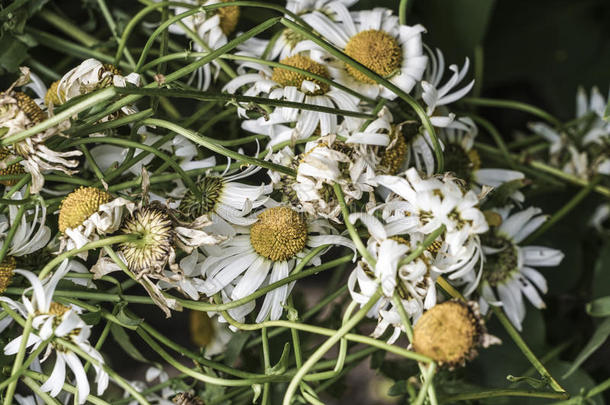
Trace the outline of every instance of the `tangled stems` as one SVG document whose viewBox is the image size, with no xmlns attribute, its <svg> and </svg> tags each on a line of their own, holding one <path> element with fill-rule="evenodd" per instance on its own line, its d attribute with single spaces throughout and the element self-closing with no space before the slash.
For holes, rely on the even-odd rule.
<svg viewBox="0 0 610 405">
<path fill-rule="evenodd" d="M 284 405 L 289 405 L 292 403 L 292 399 L 301 381 L 309 371 L 322 357 L 330 349 L 340 340 L 365 317 L 367 312 L 372 308 L 380 297 L 381 293 L 377 291 L 362 308 L 328 339 L 312 354 L 297 372 L 289 384 L 282 403 Z"/>
<path fill-rule="evenodd" d="M 32 329 L 33 316 L 29 315 L 27 319 L 22 333 L 20 345 L 15 359 L 13 365 L 11 373 L 11 377 L 18 374 L 25 356 L 25 353 L 30 333 Z M 4 399 L 4 405 L 11 405 L 17 384 L 17 380 L 12 381 L 7 388 Z"/>
</svg>

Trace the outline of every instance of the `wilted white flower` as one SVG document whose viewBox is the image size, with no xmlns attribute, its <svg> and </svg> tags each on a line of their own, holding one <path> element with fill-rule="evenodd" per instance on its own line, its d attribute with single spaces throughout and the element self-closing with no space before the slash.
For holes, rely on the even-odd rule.
<svg viewBox="0 0 610 405">
<path fill-rule="evenodd" d="M 540 309 L 546 307 L 537 290 L 543 293 L 547 292 L 547 284 L 543 275 L 532 267 L 558 266 L 565 255 L 560 250 L 539 246 L 520 246 L 519 244 L 548 219 L 545 215 L 540 215 L 542 211 L 538 208 L 531 207 L 522 211 L 509 215 L 509 209 L 497 210 L 503 219 L 500 226 L 492 228 L 489 233 L 482 237 L 485 261 L 480 292 L 481 296 L 480 303 L 482 312 L 486 313 L 488 309 L 488 304 L 503 306 L 505 313 L 517 329 L 521 331 L 521 325 L 526 313 L 523 295 L 536 307 Z"/>
</svg>

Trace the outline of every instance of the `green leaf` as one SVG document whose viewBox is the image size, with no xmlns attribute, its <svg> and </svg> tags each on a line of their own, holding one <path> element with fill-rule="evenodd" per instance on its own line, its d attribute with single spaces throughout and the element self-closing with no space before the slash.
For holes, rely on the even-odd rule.
<svg viewBox="0 0 610 405">
<path fill-rule="evenodd" d="M 126 353 L 131 357 L 136 360 L 141 362 L 150 363 L 140 352 L 132 343 L 128 335 L 122 327 L 114 323 L 110 326 L 110 331 L 113 338 Z"/>
<path fill-rule="evenodd" d="M 11 72 L 16 72 L 21 64 L 28 56 L 27 52 L 28 48 L 25 44 L 11 35 L 5 35 L 0 40 L 0 74 L 2 71 Z"/>
<path fill-rule="evenodd" d="M 253 391 L 253 396 L 252 403 L 255 404 L 260 396 L 260 395 L 262 392 L 262 384 L 253 384 L 251 387 Z"/>
<path fill-rule="evenodd" d="M 530 377 L 524 376 L 516 376 L 508 375 L 506 379 L 512 382 L 525 382 L 531 386 L 532 387 L 537 389 L 541 389 L 546 386 L 548 382 L 542 379 L 538 379 Z"/>
<path fill-rule="evenodd" d="M 124 327 L 129 329 L 134 330 L 139 326 L 143 319 L 135 318 L 125 313 L 124 308 L 126 304 L 119 304 L 118 306 L 120 307 L 116 315 L 107 315 L 115 323 L 117 323 Z"/>
<path fill-rule="evenodd" d="M 610 296 L 607 296 L 594 300 L 587 304 L 586 309 L 587 313 L 591 316 L 598 317 L 606 317 L 610 316 Z"/>
<path fill-rule="evenodd" d="M 563 378 L 567 378 L 569 376 L 592 354 L 604 343 L 610 334 L 610 318 L 606 318 L 597 328 L 593 335 L 587 344 L 582 350 L 577 357 L 570 368 L 563 376 Z"/>
<path fill-rule="evenodd" d="M 283 374 L 287 369 L 289 365 L 290 343 L 285 343 L 280 359 L 277 364 L 269 369 L 266 374 L 279 375 Z"/>
<path fill-rule="evenodd" d="M 95 325 L 99 323 L 101 319 L 101 314 L 99 311 L 91 312 L 87 311 L 87 312 L 80 315 L 81 319 L 88 325 Z"/>
</svg>

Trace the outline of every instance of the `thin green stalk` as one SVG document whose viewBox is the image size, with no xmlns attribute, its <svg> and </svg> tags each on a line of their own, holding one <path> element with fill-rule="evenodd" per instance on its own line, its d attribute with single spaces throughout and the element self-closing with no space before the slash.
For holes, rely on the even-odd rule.
<svg viewBox="0 0 610 405">
<path fill-rule="evenodd" d="M 347 352 L 347 340 L 341 337 L 339 350 L 333 370 L 306 375 L 303 378 L 304 381 L 316 381 L 333 378 L 338 375 L 343 369 L 345 363 Z M 358 305 L 357 301 L 352 301 L 348 306 L 345 311 L 342 321 L 342 326 L 346 324 L 349 320 L 353 311 Z M 301 369 L 303 367 L 298 365 L 297 369 Z"/>
<path fill-rule="evenodd" d="M 610 378 L 607 379 L 587 392 L 586 397 L 590 398 L 602 393 L 606 390 L 610 389 Z"/>
<path fill-rule="evenodd" d="M 262 345 L 263 357 L 263 367 L 265 374 L 270 370 L 271 366 L 269 354 L 269 343 L 267 334 L 267 330 L 264 326 L 261 330 Z M 263 386 L 263 394 L 261 404 L 264 405 L 268 405 L 270 398 L 270 383 L 266 382 Z"/>
<path fill-rule="evenodd" d="M 432 381 L 436 370 L 436 363 L 431 363 L 426 370 L 422 372 L 424 382 L 421 387 L 417 398 L 414 405 L 422 405 L 425 399 L 425 396 L 429 389 L 432 385 Z"/>
<path fill-rule="evenodd" d="M 522 243 L 524 245 L 528 245 L 537 239 L 549 229 L 568 214 L 590 194 L 598 183 L 602 180 L 602 176 L 598 175 L 585 187 L 578 192 L 573 198 L 560 209 L 552 215 L 550 219 L 541 226 L 533 233 L 528 236 Z"/>
<path fill-rule="evenodd" d="M 436 229 L 427 236 L 424 239 L 416 248 L 403 259 L 399 262 L 399 266 L 405 265 L 411 262 L 421 255 L 440 235 L 444 233 L 446 228 L 444 224 Z"/>
<path fill-rule="evenodd" d="M 97 0 L 97 2 L 109 28 L 117 44 L 122 40 L 119 38 L 116 24 L 106 4 L 105 0 Z M 128 48 L 126 51 L 126 58 L 132 69 L 135 67 L 135 62 Z"/>
<path fill-rule="evenodd" d="M 12 366 L 11 376 L 16 375 L 19 371 L 22 365 L 25 355 L 28 339 L 29 341 L 29 336 L 32 329 L 33 316 L 31 315 L 27 317 L 25 325 L 21 336 L 21 340 L 19 348 Z M 10 383 L 5 393 L 3 405 L 12 405 L 13 397 L 16 389 L 17 383 L 16 379 Z"/>
<path fill-rule="evenodd" d="M 163 88 L 117 88 L 117 92 L 121 94 L 139 95 L 146 96 L 161 96 L 194 99 L 204 101 L 220 101 L 228 103 L 251 103 L 268 106 L 272 106 L 289 107 L 307 110 L 360 118 L 373 119 L 377 118 L 375 115 L 356 111 L 338 109 L 333 107 L 328 107 L 312 104 L 273 99 L 262 97 L 244 96 L 240 95 L 223 93 L 219 94 L 213 94 L 196 90 L 167 89 Z"/>
<path fill-rule="evenodd" d="M 88 48 L 93 48 L 99 41 L 94 37 L 83 31 L 75 24 L 54 13 L 47 8 L 42 8 L 36 15 L 40 17 L 49 23 L 54 27 L 58 29 Z"/>
<path fill-rule="evenodd" d="M 66 120 L 70 120 L 72 116 L 78 113 L 112 98 L 117 94 L 116 90 L 113 86 L 90 93 L 81 101 L 53 116 L 35 125 L 30 128 L 0 140 L 0 145 L 5 146 L 11 145 L 57 125 Z"/>
<path fill-rule="evenodd" d="M 157 119 L 148 119 L 144 121 L 145 125 L 155 125 L 175 132 L 200 145 L 208 149 L 228 157 L 254 165 L 283 173 L 295 177 L 296 173 L 292 169 L 266 161 L 257 158 L 253 158 L 228 149 L 219 145 L 211 139 L 200 135 L 190 130 L 168 121 Z"/>
<path fill-rule="evenodd" d="M 173 157 L 167 155 L 163 152 L 151 146 L 141 143 L 119 138 L 107 137 L 99 138 L 98 136 L 93 138 L 85 138 L 77 139 L 69 143 L 68 146 L 77 146 L 85 144 L 92 144 L 105 143 L 115 145 L 123 146 L 127 148 L 141 149 L 153 154 L 162 159 L 169 164 L 185 183 L 188 188 L 196 195 L 200 193 L 199 189 L 191 178 L 184 171 L 174 159 Z"/>
<path fill-rule="evenodd" d="M 561 399 L 567 398 L 567 393 L 551 392 L 528 390 L 506 389 L 489 389 L 473 392 L 465 392 L 441 398 L 440 400 L 441 404 L 448 403 L 453 403 L 459 401 L 470 401 L 480 399 L 503 397 L 531 397 L 538 398 Z"/>
<path fill-rule="evenodd" d="M 138 329 L 137 332 L 143 340 L 169 364 L 181 372 L 197 380 L 208 384 L 224 386 L 249 386 L 253 384 L 251 380 L 246 378 L 242 379 L 228 379 L 212 376 L 195 371 L 185 366 L 171 356 L 142 329 Z M 264 380 L 256 382 L 259 382 L 282 380 L 282 376 L 268 375 Z"/>
<path fill-rule="evenodd" d="M 470 98 L 464 98 L 460 101 L 466 104 L 485 107 L 506 108 L 518 110 L 526 112 L 541 118 L 547 121 L 556 127 L 561 127 L 562 123 L 549 113 L 537 107 L 521 102 L 510 100 L 468 97 Z"/>
<path fill-rule="evenodd" d="M 30 389 L 48 405 L 62 405 L 59 401 L 52 397 L 46 392 L 43 392 L 40 386 L 32 379 L 26 376 L 22 380 Z"/>
<path fill-rule="evenodd" d="M 51 271 L 64 260 L 76 255 L 79 253 L 98 248 L 114 244 L 133 241 L 137 240 L 140 237 L 136 235 L 118 235 L 95 241 L 86 244 L 80 248 L 70 250 L 59 255 L 45 265 L 39 274 L 39 278 L 42 279 Z"/>
<path fill-rule="evenodd" d="M 339 204 L 340 205 L 344 223 L 352 240 L 361 256 L 372 266 L 375 267 L 376 261 L 366 247 L 359 236 L 357 231 L 354 226 L 349 220 L 349 211 L 346 204 L 341 186 L 337 183 L 333 184 L 333 188 Z"/>
<path fill-rule="evenodd" d="M 83 153 L 87 162 L 88 162 L 95 174 L 98 179 L 103 183 L 105 183 L 104 176 L 104 175 L 97 164 L 97 163 L 89 151 L 87 147 L 83 144 L 82 143 L 79 147 L 79 148 Z"/>
<path fill-rule="evenodd" d="M 409 0 L 400 0 L 399 7 L 399 21 L 400 25 L 406 25 L 406 22 L 407 12 L 410 6 L 410 4 Z"/>
<path fill-rule="evenodd" d="M 325 353 L 329 350 L 363 319 L 368 311 L 374 306 L 381 295 L 381 294 L 378 290 L 361 309 L 348 321 L 328 339 L 311 355 L 294 376 L 288 385 L 282 404 L 285 405 L 291 405 L 293 397 L 301 381 L 309 371 L 322 357 Z"/>
<path fill-rule="evenodd" d="M 146 109 L 136 113 L 119 117 L 120 118 L 98 123 L 94 125 L 82 125 L 70 128 L 69 130 L 65 131 L 67 134 L 78 133 L 80 137 L 89 134 L 102 132 L 109 129 L 115 128 L 135 122 L 151 117 L 153 113 L 152 109 Z"/>
<path fill-rule="evenodd" d="M 151 298 L 146 296 L 132 295 L 118 295 L 113 292 L 98 292 L 88 291 L 66 290 L 54 290 L 54 297 L 62 297 L 86 299 L 90 300 L 106 302 L 113 302 L 117 303 L 121 302 L 125 302 L 137 304 L 154 304 Z M 26 289 L 21 287 L 8 287 L 5 292 L 8 295 L 22 295 Z"/>
<path fill-rule="evenodd" d="M 500 308 L 495 306 L 490 307 L 507 332 L 525 356 L 536 369 L 539 373 L 550 385 L 555 391 L 562 393 L 566 392 L 564 388 L 556 381 L 540 361 L 534 354 L 521 337 L 518 331 L 514 327 Z"/>
<path fill-rule="evenodd" d="M 498 147 L 508 165 L 514 168 L 513 160 L 508 148 L 505 143 L 502 136 L 491 122 L 479 116 L 474 114 L 468 115 L 477 123 L 484 127 L 491 136 Z"/>
<path fill-rule="evenodd" d="M 24 214 L 28 204 L 22 204 L 19 208 L 13 221 L 9 229 L 5 238 L 4 238 L 2 247 L 0 249 L 0 264 L 4 259 L 11 246 L 11 244 L 16 233 L 21 224 L 21 220 Z M 29 186 L 24 194 L 24 198 L 29 198 Z"/>
<path fill-rule="evenodd" d="M 52 337 L 43 342 L 32 352 L 30 354 L 17 371 L 4 381 L 0 383 L 0 390 L 4 389 L 8 385 L 19 378 L 23 375 L 33 361 L 38 358 L 41 352 L 46 349 L 47 344 L 52 340 Z"/>
<path fill-rule="evenodd" d="M 268 20 L 258 25 L 210 53 L 206 56 L 165 76 L 165 84 L 168 84 L 191 73 L 206 64 L 237 47 L 238 45 L 268 29 L 279 22 L 279 17 Z M 131 94 L 114 103 L 103 111 L 89 118 L 86 123 L 91 124 L 126 105 L 132 104 L 143 96 L 136 94 Z M 157 82 L 146 84 L 145 88 L 150 89 L 157 87 Z M 163 3 L 155 3 L 160 5 Z"/>
</svg>

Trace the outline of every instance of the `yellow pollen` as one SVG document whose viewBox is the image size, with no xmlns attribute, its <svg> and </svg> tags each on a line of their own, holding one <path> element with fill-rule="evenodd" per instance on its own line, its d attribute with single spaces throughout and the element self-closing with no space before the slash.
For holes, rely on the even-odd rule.
<svg viewBox="0 0 610 405">
<path fill-rule="evenodd" d="M 279 67 L 273 68 L 272 80 L 285 87 L 289 86 L 293 86 L 300 90 L 303 81 L 307 80 L 316 83 L 320 88 L 312 94 L 318 95 L 326 93 L 330 89 L 329 85 L 304 74 Z M 330 74 L 325 66 L 316 62 L 309 58 L 301 55 L 296 55 L 280 60 L 280 63 L 305 70 L 311 73 L 330 79 Z"/>
<path fill-rule="evenodd" d="M 266 210 L 258 215 L 258 221 L 251 226 L 250 235 L 251 245 L 258 254 L 272 261 L 284 261 L 293 257 L 299 252 L 305 248 L 308 234 L 307 224 L 302 215 L 288 207 L 274 207 Z"/>
<path fill-rule="evenodd" d="M 18 163 L 10 165 L 3 169 L 0 169 L 0 175 L 5 175 L 24 174 L 25 171 L 22 165 Z M 8 150 L 9 149 L 4 148 L 0 148 L 0 162 L 4 160 L 11 155 Z M 6 186 L 13 186 L 18 182 L 18 178 L 13 180 L 1 180 L 0 183 Z"/>
<path fill-rule="evenodd" d="M 471 149 L 471 150 L 467 152 L 468 157 L 472 165 L 472 170 L 475 171 L 481 168 L 481 160 L 477 150 L 473 149 Z"/>
<path fill-rule="evenodd" d="M 16 259 L 11 256 L 6 256 L 0 264 L 0 294 L 3 293 L 10 284 L 13 276 L 13 272 L 16 267 Z"/>
<path fill-rule="evenodd" d="M 60 80 L 56 80 L 58 81 L 53 82 L 49 88 L 46 94 L 44 99 L 45 105 L 50 106 L 51 104 L 54 106 L 58 106 L 62 103 L 57 91 Z"/>
<path fill-rule="evenodd" d="M 413 333 L 413 346 L 416 351 L 429 357 L 442 364 L 457 365 L 472 357 L 475 351 L 480 335 L 479 322 L 475 314 L 465 303 L 456 301 L 448 301 L 437 305 L 424 313 L 416 323 Z"/>
<path fill-rule="evenodd" d="M 222 7 L 216 10 L 220 17 L 220 25 L 221 29 L 226 36 L 229 36 L 235 29 L 238 23 L 240 15 L 240 8 L 237 6 L 229 6 L 227 7 Z M 223 0 L 223 2 L 228 2 L 233 0 Z"/>
<path fill-rule="evenodd" d="M 55 302 L 51 302 L 48 314 L 53 315 L 57 315 L 55 316 L 60 317 L 67 312 L 70 308 L 62 304 Z"/>
<path fill-rule="evenodd" d="M 111 195 L 99 189 L 91 187 L 81 187 L 68 195 L 61 203 L 58 223 L 59 229 L 62 233 L 68 228 L 74 228 L 80 225 L 93 214 L 98 211 L 99 207 L 112 199 Z"/>
<path fill-rule="evenodd" d="M 386 78 L 395 73 L 402 63 L 402 50 L 396 38 L 383 31 L 377 30 L 367 30 L 359 33 L 350 38 L 345 48 L 345 53 L 382 77 Z M 376 84 L 373 80 L 350 65 L 346 65 L 347 70 L 353 77 L 362 82 L 370 84 Z"/>
<path fill-rule="evenodd" d="M 17 101 L 18 106 L 27 116 L 34 124 L 44 121 L 47 117 L 46 113 L 38 106 L 34 100 L 24 93 L 20 92 L 16 92 L 12 95 Z"/>
<path fill-rule="evenodd" d="M 427 251 L 431 252 L 432 253 L 436 253 L 439 251 L 443 244 L 443 241 L 441 240 L 435 240 L 427 247 Z"/>
<path fill-rule="evenodd" d="M 389 174 L 396 174 L 401 168 L 405 159 L 408 149 L 408 147 L 405 138 L 400 130 L 395 130 L 390 133 L 390 145 L 381 154 L 381 160 L 380 165 L 385 168 Z"/>
</svg>

